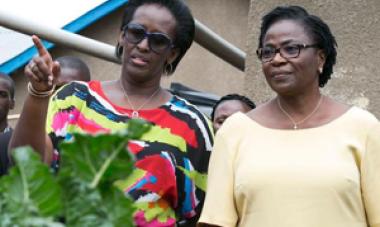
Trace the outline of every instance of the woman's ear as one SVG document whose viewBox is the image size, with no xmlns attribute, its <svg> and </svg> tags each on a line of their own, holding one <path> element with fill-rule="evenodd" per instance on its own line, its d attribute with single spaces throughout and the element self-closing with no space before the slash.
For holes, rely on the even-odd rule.
<svg viewBox="0 0 380 227">
<path fill-rule="evenodd" d="M 323 68 L 326 61 L 326 56 L 323 50 L 321 49 L 319 49 L 318 52 L 318 69 L 322 69 L 323 72 Z"/>
<path fill-rule="evenodd" d="M 177 48 L 172 48 L 170 51 L 169 56 L 168 54 L 167 60 L 166 62 L 170 64 L 172 64 L 177 57 L 179 56 L 180 52 L 181 51 Z"/>
<path fill-rule="evenodd" d="M 13 98 L 11 98 L 10 103 L 9 109 L 14 109 L 15 103 L 15 99 Z"/>
<path fill-rule="evenodd" d="M 124 39 L 124 32 L 120 32 L 118 40 L 118 42 L 115 48 L 115 52 L 116 56 L 120 59 L 121 58 L 123 53 Z"/>
<path fill-rule="evenodd" d="M 122 30 L 119 34 L 119 36 L 118 41 L 119 45 L 123 46 L 124 42 L 124 33 Z"/>
</svg>

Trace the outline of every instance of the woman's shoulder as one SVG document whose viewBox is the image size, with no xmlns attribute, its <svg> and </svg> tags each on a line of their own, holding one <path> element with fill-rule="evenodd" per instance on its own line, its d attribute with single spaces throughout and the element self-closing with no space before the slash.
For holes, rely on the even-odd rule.
<svg viewBox="0 0 380 227">
<path fill-rule="evenodd" d="M 375 115 L 370 112 L 369 111 L 364 109 L 360 107 L 354 106 L 353 106 L 347 111 L 349 112 L 351 117 L 356 118 L 361 120 L 365 120 L 371 122 L 378 122 L 378 120 Z"/>
<path fill-rule="evenodd" d="M 209 120 L 207 116 L 195 105 L 191 103 L 185 99 L 174 94 L 168 103 L 170 107 L 171 107 L 173 111 L 179 111 L 183 113 L 188 114 L 194 117 L 196 116 L 197 117 L 204 118 L 205 120 Z"/>
<path fill-rule="evenodd" d="M 373 114 L 366 110 L 356 106 L 349 106 L 346 111 L 330 122 L 326 124 L 324 128 L 328 129 L 330 133 L 335 133 L 337 130 L 346 133 L 352 133 L 355 135 L 367 135 L 371 128 L 380 122 L 378 120 Z"/>
<path fill-rule="evenodd" d="M 203 138 L 205 142 L 206 149 L 211 150 L 213 142 L 214 132 L 213 134 L 212 124 L 208 117 L 203 113 L 194 105 L 182 98 L 175 95 L 173 95 L 170 100 L 161 108 L 165 108 L 167 112 L 171 115 L 170 120 L 175 118 L 185 124 L 190 128 L 195 130 L 195 131 L 199 136 L 199 138 Z"/>
<path fill-rule="evenodd" d="M 257 127 L 254 127 L 259 125 L 245 113 L 240 112 L 236 112 L 230 116 L 226 119 L 221 127 L 218 131 L 218 133 L 228 134 L 233 133 L 233 134 L 237 134 L 241 132 L 244 132 L 249 129 L 253 129 Z"/>
<path fill-rule="evenodd" d="M 92 91 L 96 92 L 100 91 L 101 88 L 100 81 L 92 80 L 94 81 L 87 81 L 89 82 L 81 81 L 72 81 L 66 84 L 57 90 L 55 97 L 59 99 L 61 99 L 70 96 L 80 93 L 89 93 L 91 89 Z"/>
</svg>

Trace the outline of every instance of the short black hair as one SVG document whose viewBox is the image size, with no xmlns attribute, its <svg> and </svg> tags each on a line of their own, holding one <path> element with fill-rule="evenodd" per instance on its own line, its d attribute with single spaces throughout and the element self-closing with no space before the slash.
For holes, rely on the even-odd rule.
<svg viewBox="0 0 380 227">
<path fill-rule="evenodd" d="M 15 85 L 13 79 L 7 74 L 0 72 L 0 79 L 2 79 L 6 80 L 9 84 L 9 89 L 12 101 L 13 99 L 14 101 L 15 91 Z"/>
<path fill-rule="evenodd" d="M 168 75 L 172 74 L 175 70 L 177 66 L 180 61 L 192 44 L 194 38 L 195 30 L 195 22 L 190 10 L 186 4 L 181 0 L 130 0 L 127 4 L 124 13 L 122 23 L 120 27 L 121 32 L 124 28 L 132 19 L 136 10 L 141 6 L 147 4 L 157 4 L 166 8 L 169 10 L 176 20 L 175 38 L 173 42 L 174 46 L 179 49 L 179 53 L 178 57 L 174 60 L 170 67 L 170 64 L 165 65 L 165 70 Z M 119 43 L 116 47 L 116 55 L 119 59 L 122 53 L 122 49 Z"/>
<path fill-rule="evenodd" d="M 254 102 L 252 100 L 245 96 L 234 93 L 233 94 L 229 94 L 221 97 L 215 104 L 213 107 L 211 114 L 211 120 L 213 121 L 215 116 L 215 112 L 217 108 L 222 102 L 231 100 L 235 100 L 240 101 L 243 103 L 251 109 L 257 108 Z"/>
<path fill-rule="evenodd" d="M 324 53 L 326 57 L 326 61 L 324 65 L 323 70 L 319 77 L 319 86 L 324 87 L 328 80 L 331 79 L 331 75 L 333 72 L 333 67 L 336 62 L 337 49 L 337 44 L 335 38 L 332 34 L 328 25 L 318 17 L 314 15 L 309 14 L 303 7 L 291 5 L 292 6 L 278 6 L 268 13 L 262 18 L 261 30 L 259 38 L 259 48 L 263 47 L 263 40 L 269 27 L 278 21 L 283 20 L 291 20 L 298 21 L 302 24 L 313 40 Z"/>
<path fill-rule="evenodd" d="M 77 57 L 73 56 L 62 56 L 55 59 L 55 60 L 59 62 L 61 67 L 69 68 L 74 69 L 80 73 L 78 74 L 82 77 L 81 80 L 84 81 L 90 81 L 91 79 L 90 69 L 89 68 L 87 64 L 81 59 Z"/>
</svg>

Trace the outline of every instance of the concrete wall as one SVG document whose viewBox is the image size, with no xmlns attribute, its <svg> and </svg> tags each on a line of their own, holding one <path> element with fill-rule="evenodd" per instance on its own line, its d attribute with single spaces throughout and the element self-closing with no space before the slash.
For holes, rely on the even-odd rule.
<svg viewBox="0 0 380 227">
<path fill-rule="evenodd" d="M 189 51 L 180 64 L 175 74 L 169 77 L 163 78 L 163 85 L 167 87 L 173 82 L 180 82 L 196 89 L 221 95 L 232 92 L 242 92 L 244 80 L 244 73 L 238 70 L 225 62 L 195 43 Z M 245 51 L 246 43 L 249 6 L 249 0 L 209 0 L 205 1 L 193 0 L 186 0 L 192 10 L 194 17 L 233 44 Z M 52 55 L 56 57 L 64 55 L 75 55 L 80 57 L 89 64 L 93 79 L 102 80 L 110 80 L 119 78 L 120 74 L 120 67 L 116 64 L 112 63 L 70 50 L 60 47 L 56 47 L 51 50 Z M 92 38 L 114 45 L 115 45 L 117 40 L 123 10 L 118 10 L 95 23 L 84 30 L 80 34 Z M 20 113 L 24 98 L 26 94 L 26 80 L 23 75 L 23 68 L 13 74 L 13 78 L 16 82 L 16 108 L 10 114 Z"/>
<path fill-rule="evenodd" d="M 337 64 L 334 69 L 334 73 L 331 79 L 322 91 L 345 103 L 366 108 L 380 118 L 380 82 L 379 78 L 380 72 L 380 68 L 378 65 L 380 62 L 380 0 L 375 0 L 286 0 L 287 4 L 295 4 L 303 6 L 311 13 L 319 16 L 329 25 L 338 43 L 338 51 Z M 261 17 L 267 12 L 276 6 L 285 4 L 283 0 L 251 0 L 248 24 L 248 35 L 247 39 L 248 47 L 247 54 L 246 71 L 247 75 L 245 79 L 244 88 L 245 93 L 260 102 L 266 100 L 274 95 L 267 85 L 261 70 L 261 64 L 257 58 L 255 52 L 258 43 L 257 38 L 259 34 L 259 29 Z"/>
</svg>

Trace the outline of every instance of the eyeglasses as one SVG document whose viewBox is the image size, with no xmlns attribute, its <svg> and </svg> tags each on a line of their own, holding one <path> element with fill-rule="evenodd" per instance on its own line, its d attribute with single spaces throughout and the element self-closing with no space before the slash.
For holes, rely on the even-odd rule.
<svg viewBox="0 0 380 227">
<path fill-rule="evenodd" d="M 272 61 L 278 52 L 281 56 L 286 59 L 292 58 L 296 58 L 300 55 L 301 49 L 312 48 L 317 48 L 320 46 L 317 44 L 313 44 L 309 45 L 305 44 L 289 44 L 276 48 L 270 46 L 266 46 L 257 50 L 256 53 L 258 57 L 263 63 Z"/>
<path fill-rule="evenodd" d="M 147 32 L 145 28 L 142 26 L 138 24 L 129 24 L 124 27 L 124 29 L 125 39 L 129 42 L 133 44 L 137 44 L 141 42 L 142 40 L 146 38 L 148 39 L 148 43 L 150 50 L 158 54 L 162 53 L 169 48 L 173 47 L 172 41 L 166 34 L 157 32 L 151 33 Z"/>
</svg>

